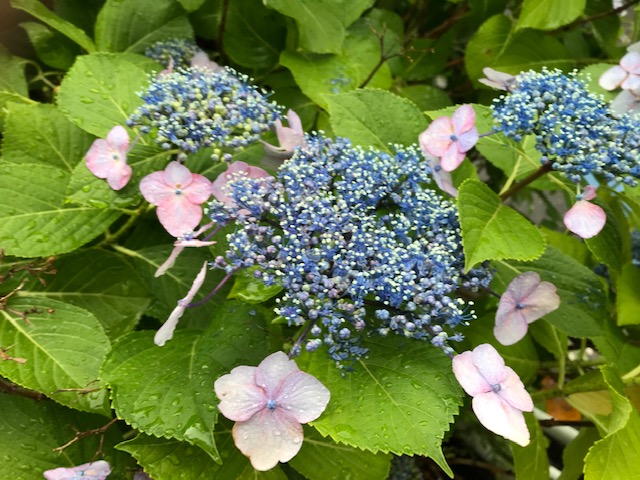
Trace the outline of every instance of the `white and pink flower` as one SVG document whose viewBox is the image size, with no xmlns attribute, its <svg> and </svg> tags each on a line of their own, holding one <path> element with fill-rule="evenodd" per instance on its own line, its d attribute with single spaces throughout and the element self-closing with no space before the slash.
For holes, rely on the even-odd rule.
<svg viewBox="0 0 640 480">
<path fill-rule="evenodd" d="M 132 174 L 132 169 L 127 163 L 127 154 L 130 140 L 127 132 L 125 128 L 121 126 L 115 126 L 109 132 L 106 139 L 97 139 L 93 143 L 85 156 L 85 163 L 88 169 L 97 177 L 102 179 L 106 179 L 110 187 L 114 190 L 120 190 L 126 186 L 130 179 Z"/>
<path fill-rule="evenodd" d="M 599 233 L 604 227 L 606 223 L 606 214 L 603 209 L 599 206 L 588 201 L 593 200 L 596 196 L 596 188 L 592 186 L 587 186 L 578 200 L 566 213 L 563 220 L 566 227 L 573 233 L 584 239 L 588 239 L 593 237 Z"/>
</svg>

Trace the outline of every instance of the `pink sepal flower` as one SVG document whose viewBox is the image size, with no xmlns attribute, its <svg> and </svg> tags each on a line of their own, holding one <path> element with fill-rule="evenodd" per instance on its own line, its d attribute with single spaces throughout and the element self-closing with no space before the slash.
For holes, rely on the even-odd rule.
<svg viewBox="0 0 640 480">
<path fill-rule="evenodd" d="M 234 199 L 227 195 L 228 190 L 227 186 L 229 182 L 237 178 L 243 177 L 248 178 L 267 178 L 271 176 L 264 170 L 258 167 L 250 166 L 244 162 L 234 162 L 229 165 L 226 171 L 220 174 L 214 181 L 212 185 L 211 191 L 214 197 L 222 203 L 230 207 L 236 206 Z"/>
<path fill-rule="evenodd" d="M 560 304 L 560 298 L 557 294 L 555 285 L 549 282 L 542 281 L 538 273 L 534 272 L 526 272 L 513 279 L 500 299 L 496 315 L 496 321 L 494 329 L 494 335 L 499 342 L 504 345 L 512 345 L 524 337 L 527 332 L 529 324 L 558 308 Z"/>
<path fill-rule="evenodd" d="M 586 186 L 581 199 L 576 202 L 566 213 L 563 220 L 566 227 L 573 233 L 584 239 L 588 239 L 593 237 L 599 233 L 604 227 L 606 223 L 606 214 L 603 209 L 599 206 L 588 201 L 595 198 L 596 195 L 594 186 Z"/>
<path fill-rule="evenodd" d="M 462 105 L 456 110 L 451 118 L 442 116 L 434 120 L 425 131 L 420 134 L 419 139 L 422 150 L 440 158 L 440 164 L 447 173 L 456 169 L 463 161 L 466 153 L 477 143 L 479 136 L 475 123 L 475 113 L 471 105 Z"/>
<path fill-rule="evenodd" d="M 87 463 L 71 468 L 66 468 L 62 467 L 45 471 L 43 474 L 45 479 L 50 480 L 76 480 L 80 478 L 88 480 L 104 480 L 110 475 L 111 471 L 109 463 L 103 460 L 99 460 L 99 461 Z"/>
<path fill-rule="evenodd" d="M 167 67 L 158 73 L 158 77 L 159 77 L 172 73 L 174 68 L 174 61 L 172 57 L 170 57 L 169 60 Z"/>
<path fill-rule="evenodd" d="M 619 65 L 612 67 L 603 73 L 599 79 L 599 85 L 606 90 L 613 90 L 620 87 L 626 90 L 632 90 L 640 88 L 640 53 L 632 51 L 622 57 Z"/>
<path fill-rule="evenodd" d="M 438 158 L 423 150 L 423 153 L 432 172 L 433 177 L 438 187 L 443 191 L 453 197 L 457 197 L 458 192 L 453 183 L 452 178 L 450 173 L 445 171 L 441 166 Z"/>
<path fill-rule="evenodd" d="M 157 214 L 160 222 L 170 234 L 176 237 L 181 237 L 194 229 L 200 222 L 202 218 L 202 209 L 200 205 L 208 200 L 211 194 L 211 182 L 204 176 L 192 173 L 183 165 L 175 160 L 168 165 L 164 171 L 153 172 L 142 179 L 140 185 L 140 190 L 145 199 L 152 204 L 157 206 Z"/>
<path fill-rule="evenodd" d="M 164 346 L 165 343 L 172 338 L 176 327 L 187 306 L 191 303 L 204 282 L 208 267 L 208 262 L 205 262 L 200 271 L 194 280 L 190 289 L 185 297 L 178 301 L 177 305 L 171 313 L 169 317 L 159 330 L 156 333 L 154 337 L 154 343 L 159 346 Z"/>
<path fill-rule="evenodd" d="M 318 418 L 326 408 L 330 398 L 330 392 L 321 382 L 311 375 L 299 370 L 295 362 L 291 360 L 282 352 L 276 352 L 264 359 L 257 367 L 239 366 L 215 381 L 214 386 L 215 391 L 220 400 L 219 409 L 224 416 L 236 422 L 232 431 L 235 444 L 243 454 L 249 457 L 252 465 L 256 470 L 265 471 L 275 467 L 278 462 L 287 462 L 299 452 L 303 439 L 303 430 L 301 424 L 310 422 Z"/>
<path fill-rule="evenodd" d="M 279 143 L 279 147 L 274 146 L 265 142 L 262 142 L 266 152 L 282 158 L 290 158 L 293 152 L 296 147 L 302 147 L 306 145 L 304 134 L 300 118 L 291 108 L 287 113 L 288 127 L 284 127 L 280 119 L 275 120 L 276 133 Z"/>
<path fill-rule="evenodd" d="M 530 435 L 522 411 L 531 412 L 534 407 L 532 399 L 518 376 L 510 367 L 506 366 L 503 359 L 494 347 L 489 344 L 481 344 L 471 351 L 467 351 L 455 356 L 452 361 L 454 375 L 467 394 L 473 397 L 472 408 L 478 419 L 485 428 L 522 446 L 526 446 L 530 440 Z"/>
<path fill-rule="evenodd" d="M 483 72 L 486 78 L 482 78 L 478 80 L 481 83 L 490 87 L 498 90 L 511 91 L 515 85 L 517 81 L 515 76 L 486 67 L 487 68 L 483 68 Z"/>
<path fill-rule="evenodd" d="M 638 96 L 640 92 L 636 90 L 622 90 L 611 103 L 610 106 L 611 111 L 618 115 L 621 115 L 627 113 L 632 114 L 636 114 L 640 113 L 640 97 Z"/>
<path fill-rule="evenodd" d="M 120 190 L 126 186 L 130 179 L 132 174 L 132 169 L 126 162 L 130 139 L 125 128 L 121 126 L 115 126 L 109 132 L 106 139 L 97 139 L 93 143 L 85 156 L 85 162 L 88 169 L 97 177 L 102 179 L 106 179 L 110 187 L 114 190 Z"/>
<path fill-rule="evenodd" d="M 202 68 L 207 69 L 215 73 L 225 70 L 220 65 L 210 59 L 208 55 L 202 50 L 198 50 L 193 56 L 190 61 L 191 67 L 198 67 Z"/>
</svg>

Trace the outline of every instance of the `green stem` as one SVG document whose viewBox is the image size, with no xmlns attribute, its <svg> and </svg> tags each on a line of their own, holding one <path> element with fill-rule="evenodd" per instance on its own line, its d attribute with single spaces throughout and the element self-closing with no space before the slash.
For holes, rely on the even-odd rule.
<svg viewBox="0 0 640 480">
<path fill-rule="evenodd" d="M 531 395 L 534 402 L 535 403 L 558 397 L 568 396 L 573 394 L 587 392 L 605 390 L 609 387 L 603 378 L 599 383 L 590 382 L 587 384 L 572 384 L 570 383 L 561 388 L 560 387 L 553 389 L 535 392 Z M 625 387 L 640 385 L 640 375 L 629 379 L 623 380 Z"/>
<path fill-rule="evenodd" d="M 539 178 L 552 171 L 551 162 L 542 166 L 537 170 L 522 180 L 516 183 L 510 188 L 506 191 L 499 195 L 503 201 L 519 191 L 520 190 Z"/>
</svg>

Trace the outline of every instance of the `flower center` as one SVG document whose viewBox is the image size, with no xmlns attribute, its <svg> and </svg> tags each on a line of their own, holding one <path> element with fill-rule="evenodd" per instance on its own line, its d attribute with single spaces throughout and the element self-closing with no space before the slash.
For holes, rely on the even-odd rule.
<svg viewBox="0 0 640 480">
<path fill-rule="evenodd" d="M 175 193 L 177 195 L 181 195 L 183 193 L 181 187 L 181 186 L 179 183 L 177 186 L 176 184 Z"/>
<path fill-rule="evenodd" d="M 267 401 L 266 407 L 270 410 L 275 410 L 277 407 L 278 406 L 276 401 L 272 399 L 271 399 Z"/>
<path fill-rule="evenodd" d="M 451 134 L 453 135 L 450 135 L 450 140 L 455 142 L 456 140 L 457 142 L 458 138 L 455 134 Z"/>
<path fill-rule="evenodd" d="M 521 310 L 525 308 L 526 308 L 526 304 L 522 303 L 518 303 L 516 306 L 517 311 L 518 310 Z"/>
<path fill-rule="evenodd" d="M 491 387 L 492 391 L 496 393 L 500 391 L 501 390 L 501 386 L 498 382 L 498 384 L 491 385 Z"/>
<path fill-rule="evenodd" d="M 115 161 L 119 161 L 120 159 L 120 155 L 116 153 L 112 153 L 112 159 Z"/>
</svg>

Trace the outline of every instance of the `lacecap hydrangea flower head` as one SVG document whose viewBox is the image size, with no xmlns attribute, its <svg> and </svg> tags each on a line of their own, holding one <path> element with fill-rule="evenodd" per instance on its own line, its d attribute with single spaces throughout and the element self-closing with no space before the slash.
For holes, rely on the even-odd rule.
<svg viewBox="0 0 640 480">
<path fill-rule="evenodd" d="M 284 293 L 277 299 L 276 312 L 291 326 L 305 326 L 305 333 L 293 347 L 293 355 L 303 346 L 310 352 L 323 345 L 340 366 L 366 353 L 361 343 L 364 334 L 386 335 L 392 332 L 410 338 L 429 341 L 449 353 L 453 352 L 448 342 L 462 339 L 456 328 L 474 318 L 471 305 L 457 296 L 457 289 L 487 286 L 492 274 L 483 267 L 464 274 L 464 261 L 456 206 L 428 187 L 433 173 L 417 147 L 395 147 L 395 154 L 352 146 L 346 138 L 329 139 L 320 133 L 306 136 L 306 145 L 296 148 L 294 155 L 282 164 L 274 182 L 243 177 L 225 184 L 232 203 L 212 202 L 209 206 L 209 217 L 216 222 L 235 221 L 238 229 L 229 235 L 226 255 L 216 258 L 214 265 L 229 273 L 241 268 L 253 267 L 253 275 L 267 285 L 281 284 Z"/>
</svg>

